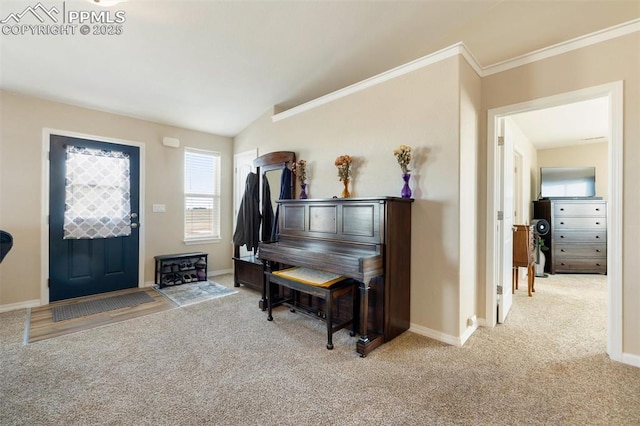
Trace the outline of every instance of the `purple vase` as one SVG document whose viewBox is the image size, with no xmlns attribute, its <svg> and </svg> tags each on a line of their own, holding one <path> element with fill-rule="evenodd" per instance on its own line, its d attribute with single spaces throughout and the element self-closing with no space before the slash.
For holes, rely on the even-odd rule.
<svg viewBox="0 0 640 426">
<path fill-rule="evenodd" d="M 306 186 L 308 185 L 305 183 L 301 183 L 301 192 L 299 196 L 299 199 L 307 199 Z"/>
<path fill-rule="evenodd" d="M 412 192 L 410 187 L 409 186 L 409 182 L 411 175 L 410 173 L 403 173 L 402 178 L 404 182 L 404 184 L 401 191 L 401 197 L 404 198 L 411 198 Z"/>
</svg>

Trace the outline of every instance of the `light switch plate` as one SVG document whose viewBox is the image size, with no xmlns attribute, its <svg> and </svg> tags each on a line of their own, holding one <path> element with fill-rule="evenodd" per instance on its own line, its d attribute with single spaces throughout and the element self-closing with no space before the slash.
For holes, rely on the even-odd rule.
<svg viewBox="0 0 640 426">
<path fill-rule="evenodd" d="M 153 204 L 153 212 L 156 213 L 164 213 L 166 210 L 166 205 L 164 204 Z"/>
</svg>

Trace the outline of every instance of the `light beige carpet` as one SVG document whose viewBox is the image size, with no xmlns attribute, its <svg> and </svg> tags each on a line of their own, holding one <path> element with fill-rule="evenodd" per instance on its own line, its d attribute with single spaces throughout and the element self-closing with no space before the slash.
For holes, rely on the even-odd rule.
<svg viewBox="0 0 640 426">
<path fill-rule="evenodd" d="M 238 294 L 103 327 L 22 346 L 25 311 L 0 314 L 0 425 L 123 425 L 293 425 L 313 423 L 319 425 L 524 425 L 640 425 L 640 369 L 609 361 L 606 352 L 605 280 L 583 275 L 550 277 L 536 281 L 536 294 L 530 299 L 523 288 L 517 292 L 507 323 L 492 329 L 480 328 L 461 349 L 408 332 L 372 352 L 367 358 L 357 357 L 354 340 L 345 329 L 335 334 L 333 352 L 325 349 L 324 323 L 280 308 L 272 323 L 257 307 L 259 294 L 241 286 Z M 232 276 L 215 279 L 231 288 Z M 413 284 L 429 286 L 428 281 Z"/>
</svg>

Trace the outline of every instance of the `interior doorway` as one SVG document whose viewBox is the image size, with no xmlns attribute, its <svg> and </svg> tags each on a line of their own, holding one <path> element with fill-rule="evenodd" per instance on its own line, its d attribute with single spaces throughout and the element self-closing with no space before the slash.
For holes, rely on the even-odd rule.
<svg viewBox="0 0 640 426">
<path fill-rule="evenodd" d="M 501 219 L 498 213 L 502 204 L 501 196 L 504 192 L 499 174 L 513 179 L 513 173 L 505 173 L 504 164 L 499 153 L 503 151 L 498 142 L 498 138 L 505 119 L 514 114 L 599 98 L 606 98 L 609 106 L 608 157 L 608 224 L 607 257 L 608 268 L 607 283 L 608 294 L 607 315 L 607 351 L 612 360 L 622 361 L 622 181 L 623 177 L 622 166 L 622 137 L 623 121 L 622 82 L 612 83 L 495 109 L 489 110 L 487 129 L 488 133 L 487 162 L 488 171 L 487 182 L 487 245 L 486 326 L 495 326 L 497 319 L 490 314 L 497 311 L 500 301 L 497 288 L 510 288 L 504 282 L 500 282 L 500 268 L 504 268 L 505 260 L 500 249 L 503 242 L 499 232 Z M 513 143 L 505 139 L 504 144 Z"/>
</svg>

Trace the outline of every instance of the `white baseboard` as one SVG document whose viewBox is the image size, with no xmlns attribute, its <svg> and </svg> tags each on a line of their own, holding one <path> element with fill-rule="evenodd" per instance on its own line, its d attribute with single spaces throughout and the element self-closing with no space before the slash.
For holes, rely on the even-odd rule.
<svg viewBox="0 0 640 426">
<path fill-rule="evenodd" d="M 228 274 L 233 274 L 234 270 L 232 268 L 230 269 L 219 270 L 208 272 L 207 276 L 216 276 Z"/>
<path fill-rule="evenodd" d="M 622 353 L 622 363 L 630 365 L 635 367 L 639 367 L 640 369 L 640 355 L 630 354 L 626 353 Z"/>
<path fill-rule="evenodd" d="M 471 336 L 478 328 L 479 325 L 477 320 L 473 322 L 473 325 L 467 327 L 463 333 L 460 337 L 460 342 L 459 346 L 462 347 Z"/>
<path fill-rule="evenodd" d="M 462 347 L 465 343 L 477 329 L 479 325 L 479 321 L 473 321 L 473 324 L 468 327 L 461 336 L 457 337 L 419 325 L 412 323 L 410 325 L 409 331 L 410 331 L 423 336 L 428 337 L 453 346 Z"/>
<path fill-rule="evenodd" d="M 23 309 L 31 308 L 41 306 L 40 300 L 38 299 L 33 300 L 4 305 L 0 305 L 0 313 L 6 312 Z"/>
<path fill-rule="evenodd" d="M 409 331 L 413 332 L 420 335 L 451 345 L 458 346 L 458 338 L 432 329 L 411 323 L 410 326 Z"/>
</svg>

